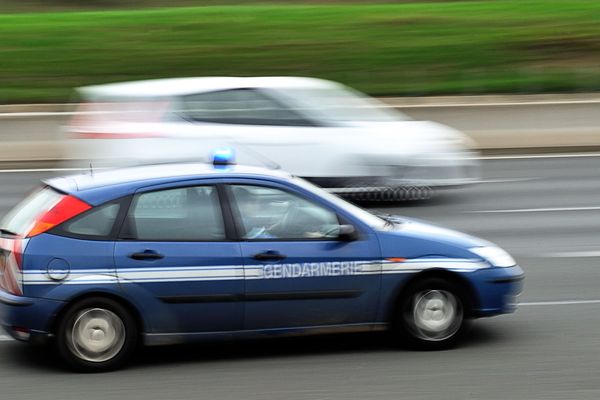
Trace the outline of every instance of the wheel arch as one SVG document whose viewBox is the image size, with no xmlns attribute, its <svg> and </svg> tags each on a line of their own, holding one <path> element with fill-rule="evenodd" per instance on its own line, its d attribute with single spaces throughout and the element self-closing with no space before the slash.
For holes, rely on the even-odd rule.
<svg viewBox="0 0 600 400">
<path fill-rule="evenodd" d="M 396 314 L 403 298 L 407 292 L 413 285 L 422 280 L 436 278 L 448 281 L 460 287 L 463 300 L 466 300 L 469 307 L 465 310 L 467 318 L 472 318 L 476 317 L 476 312 L 479 302 L 474 286 L 466 278 L 455 272 L 440 268 L 436 268 L 420 272 L 411 277 L 396 288 L 391 301 L 387 308 L 385 316 L 385 321 L 393 323 Z"/>
<path fill-rule="evenodd" d="M 84 293 L 80 293 L 73 297 L 67 300 L 54 316 L 50 323 L 48 331 L 53 334 L 55 334 L 59 323 L 62 318 L 73 305 L 82 300 L 94 297 L 99 297 L 112 300 L 118 303 L 128 311 L 134 320 L 138 331 L 138 335 L 140 335 L 145 331 L 146 323 L 142 316 L 142 315 L 138 308 L 131 302 L 122 296 L 111 292 L 98 290 L 94 290 Z"/>
</svg>

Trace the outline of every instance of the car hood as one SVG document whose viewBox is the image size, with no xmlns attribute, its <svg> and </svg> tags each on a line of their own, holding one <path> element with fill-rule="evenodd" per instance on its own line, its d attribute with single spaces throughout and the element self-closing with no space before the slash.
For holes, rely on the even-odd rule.
<svg viewBox="0 0 600 400">
<path fill-rule="evenodd" d="M 378 232 L 384 257 L 397 257 L 410 258 L 433 257 L 465 258 L 476 259 L 481 259 L 469 250 L 474 247 L 493 246 L 491 242 L 460 232 L 415 219 L 394 216 L 388 218 L 392 220 L 393 224 Z"/>
</svg>

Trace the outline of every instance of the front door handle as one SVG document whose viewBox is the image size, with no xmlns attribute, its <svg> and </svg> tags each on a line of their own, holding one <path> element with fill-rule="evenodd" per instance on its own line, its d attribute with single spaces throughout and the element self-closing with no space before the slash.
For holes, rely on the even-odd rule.
<svg viewBox="0 0 600 400">
<path fill-rule="evenodd" d="M 146 251 L 131 254 L 129 257 L 135 260 L 158 260 L 164 258 L 164 255 L 160 254 L 155 251 L 151 250 L 144 250 Z"/>
<path fill-rule="evenodd" d="M 253 257 L 255 260 L 262 261 L 278 261 L 286 258 L 286 255 L 285 255 L 273 250 L 267 250 L 267 251 L 260 253 L 254 255 Z"/>
</svg>

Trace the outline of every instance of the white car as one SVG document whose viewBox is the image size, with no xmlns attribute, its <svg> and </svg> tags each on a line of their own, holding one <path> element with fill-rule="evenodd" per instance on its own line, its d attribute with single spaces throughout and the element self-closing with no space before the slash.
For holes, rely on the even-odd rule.
<svg viewBox="0 0 600 400">
<path fill-rule="evenodd" d="M 213 149 L 228 146 L 235 148 L 238 163 L 274 165 L 334 191 L 355 190 L 380 190 L 384 188 L 427 187 L 446 187 L 469 184 L 479 179 L 479 164 L 470 139 L 460 132 L 437 123 L 426 121 L 416 121 L 374 99 L 337 83 L 320 79 L 297 77 L 199 77 L 150 80 L 83 87 L 77 90 L 84 101 L 68 127 L 69 135 L 79 139 L 71 141 L 71 158 L 99 165 L 116 165 L 203 159 Z"/>
</svg>

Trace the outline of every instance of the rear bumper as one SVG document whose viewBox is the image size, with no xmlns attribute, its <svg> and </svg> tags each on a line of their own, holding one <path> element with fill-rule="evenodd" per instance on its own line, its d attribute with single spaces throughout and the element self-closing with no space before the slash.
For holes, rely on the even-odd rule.
<svg viewBox="0 0 600 400">
<path fill-rule="evenodd" d="M 517 309 L 517 296 L 523 291 L 524 272 L 517 264 L 516 266 L 507 268 L 494 268 L 484 269 L 471 273 L 470 278 L 474 284 L 477 300 L 475 305 L 474 314 L 475 317 L 484 317 L 513 312 Z"/>
<path fill-rule="evenodd" d="M 49 336 L 51 324 L 60 309 L 64 303 L 60 301 L 19 296 L 15 296 L 6 292 L 0 290 L 0 324 L 13 338 L 23 341 L 35 341 Z"/>
</svg>

